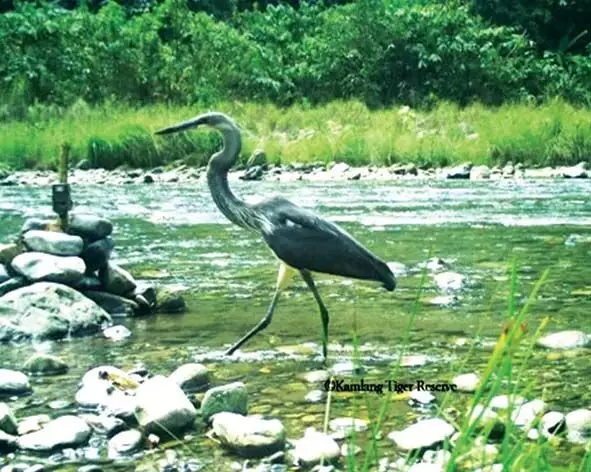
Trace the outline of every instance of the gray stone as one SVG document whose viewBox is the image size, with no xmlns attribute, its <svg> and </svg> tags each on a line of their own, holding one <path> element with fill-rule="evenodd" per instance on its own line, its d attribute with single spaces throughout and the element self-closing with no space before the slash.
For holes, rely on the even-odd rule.
<svg viewBox="0 0 591 472">
<path fill-rule="evenodd" d="M 87 272 L 92 273 L 98 270 L 104 269 L 106 266 L 114 248 L 114 241 L 109 235 L 107 237 L 100 239 L 89 244 L 84 248 L 80 256 L 84 261 L 87 267 Z"/>
<path fill-rule="evenodd" d="M 421 420 L 401 431 L 393 431 L 388 436 L 396 445 L 400 450 L 408 451 L 425 448 L 432 448 L 443 442 L 452 435 L 455 431 L 452 425 L 439 418 L 433 418 L 431 419 Z"/>
<path fill-rule="evenodd" d="M 539 346 L 550 349 L 570 349 L 586 347 L 591 344 L 591 336 L 588 335 L 581 331 L 573 330 L 567 330 L 550 334 L 541 338 L 536 342 Z"/>
<path fill-rule="evenodd" d="M 110 438 L 116 434 L 126 429 L 126 424 L 122 419 L 102 414 L 100 415 L 86 414 L 84 415 L 80 415 L 90 426 L 96 434 Z"/>
<path fill-rule="evenodd" d="M 21 228 L 21 235 L 25 235 L 24 234 L 29 231 L 38 230 L 44 231 L 50 228 L 59 226 L 59 222 L 57 220 L 37 218 L 27 218 L 24 222 Z"/>
<path fill-rule="evenodd" d="M 0 395 L 10 395 L 8 396 L 26 394 L 31 392 L 31 387 L 28 378 L 24 373 L 9 369 L 2 369 L 0 371 Z"/>
<path fill-rule="evenodd" d="M 108 339 L 115 341 L 119 341 L 130 337 L 132 333 L 129 329 L 122 325 L 112 326 L 107 328 L 103 330 L 103 336 Z"/>
<path fill-rule="evenodd" d="M 88 239 L 94 241 L 104 238 L 112 233 L 113 227 L 112 223 L 108 220 L 97 215 L 88 213 L 77 213 L 75 212 L 70 214 L 70 218 L 68 228 L 68 232 Z"/>
<path fill-rule="evenodd" d="M 149 174 L 145 174 L 142 179 L 143 183 L 148 184 L 154 183 L 154 181 L 155 181 L 153 176 Z"/>
<path fill-rule="evenodd" d="M 40 282 L 13 291 L 0 298 L 0 339 L 5 340 L 28 338 L 49 339 L 61 338 L 70 335 L 80 335 L 98 331 L 103 323 L 111 322 L 110 316 L 96 304 L 72 288 L 58 284 L 46 282 Z M 5 311 L 2 307 L 15 310 L 16 314 L 9 316 L 2 316 L 2 312 Z"/>
<path fill-rule="evenodd" d="M 490 400 L 489 406 L 491 409 L 496 411 L 501 410 L 506 410 L 510 408 L 515 408 L 522 405 L 527 401 L 524 397 L 517 395 L 497 395 Z"/>
<path fill-rule="evenodd" d="M 41 353 L 35 353 L 24 364 L 23 370 L 30 373 L 40 375 L 58 375 L 66 373 L 68 370 L 68 366 L 64 361 L 57 357 L 52 355 Z"/>
<path fill-rule="evenodd" d="M 464 374 L 458 375 L 453 378 L 452 383 L 456 385 L 458 391 L 466 392 L 470 393 L 476 391 L 480 383 L 480 379 L 478 375 L 474 373 Z"/>
<path fill-rule="evenodd" d="M 56 256 L 39 252 L 28 252 L 19 255 L 14 258 L 12 262 L 12 268 L 18 273 L 32 281 L 49 281 L 59 283 L 75 283 L 81 280 L 84 275 L 86 268 L 83 260 L 78 257 L 64 257 Z"/>
<path fill-rule="evenodd" d="M 285 431 L 284 427 L 280 421 L 276 419 L 268 420 L 252 416 L 245 416 L 234 413 L 223 412 L 214 415 L 212 425 L 214 434 L 221 440 L 222 444 L 236 452 L 242 456 L 251 458 L 267 456 L 283 449 L 285 445 Z"/>
<path fill-rule="evenodd" d="M 261 180 L 263 176 L 264 171 L 262 166 L 256 165 L 255 166 L 249 167 L 240 178 L 242 180 L 248 181 L 252 181 Z"/>
<path fill-rule="evenodd" d="M 135 301 L 110 293 L 99 291 L 84 291 L 84 296 L 85 296 L 93 301 L 109 314 L 115 317 L 121 317 L 132 316 L 139 310 L 139 306 Z"/>
<path fill-rule="evenodd" d="M 13 435 L 17 434 L 18 430 L 18 426 L 17 421 L 12 411 L 6 403 L 0 402 L 0 430 L 8 434 Z"/>
<path fill-rule="evenodd" d="M 100 277 L 105 291 L 117 295 L 124 295 L 132 293 L 136 289 L 136 284 L 131 274 L 113 262 L 108 262 L 105 268 L 101 272 Z"/>
<path fill-rule="evenodd" d="M 331 437 L 325 434 L 311 429 L 305 431 L 304 435 L 301 439 L 293 441 L 294 449 L 290 452 L 293 458 L 294 462 L 302 466 L 310 466 L 317 464 L 323 460 L 327 462 L 337 461 L 340 456 L 340 449 L 338 443 Z"/>
<path fill-rule="evenodd" d="M 137 420 L 146 432 L 162 433 L 166 435 L 170 432 L 174 433 L 184 429 L 195 421 L 197 413 L 191 402 L 177 384 L 163 376 L 154 376 L 140 385 L 136 392 L 137 410 Z"/>
<path fill-rule="evenodd" d="M 129 455 L 141 449 L 143 438 L 142 432 L 133 429 L 132 430 L 124 431 L 117 434 L 110 439 L 108 443 L 108 458 L 117 458 L 123 455 Z"/>
<path fill-rule="evenodd" d="M 129 376 L 125 371 L 113 366 L 103 365 L 91 369 L 82 377 L 80 389 L 76 393 L 75 399 L 79 406 L 85 409 L 103 410 L 118 403 L 125 403 L 126 394 L 120 390 L 114 389 L 109 378 L 127 379 Z"/>
<path fill-rule="evenodd" d="M 18 424 L 18 435 L 20 436 L 36 431 L 40 430 L 46 424 L 52 420 L 47 414 L 40 414 L 26 417 L 21 419 Z"/>
<path fill-rule="evenodd" d="M 499 415 L 490 407 L 484 408 L 481 404 L 475 405 L 475 407 L 470 418 L 470 424 L 477 422 L 474 428 L 478 431 L 484 431 L 493 439 L 502 437 L 505 432 L 505 425 Z"/>
<path fill-rule="evenodd" d="M 201 405 L 201 414 L 204 421 L 209 422 L 214 414 L 222 412 L 230 412 L 243 415 L 247 415 L 248 411 L 248 394 L 245 386 L 241 381 L 228 384 L 212 388 L 207 391 L 204 396 Z"/>
<path fill-rule="evenodd" d="M 306 372 L 303 376 L 304 380 L 309 383 L 316 384 L 320 384 L 324 382 L 330 378 L 330 373 L 325 370 L 313 370 L 315 371 Z"/>
<path fill-rule="evenodd" d="M 177 291 L 172 291 L 166 288 L 159 288 L 157 292 L 157 301 L 156 310 L 161 313 L 181 313 L 185 311 L 186 305 L 184 300 L 181 294 Z"/>
<path fill-rule="evenodd" d="M 17 289 L 25 286 L 29 283 L 25 277 L 19 276 L 18 277 L 14 277 L 0 284 L 0 297 L 8 293 Z"/>
<path fill-rule="evenodd" d="M 77 256 L 82 252 L 83 246 L 83 241 L 81 237 L 54 231 L 32 230 L 25 233 L 23 237 L 24 242 L 29 250 L 60 256 Z"/>
<path fill-rule="evenodd" d="M 322 390 L 312 390 L 305 395 L 304 400 L 305 401 L 309 403 L 318 403 L 323 402 L 326 396 L 326 392 Z"/>
<path fill-rule="evenodd" d="M 84 444 L 89 439 L 91 432 L 90 426 L 82 419 L 76 416 L 70 415 L 66 415 L 53 420 L 46 424 L 41 430 L 24 435 L 18 438 L 18 444 L 21 449 L 39 451 L 48 451 L 69 446 L 78 446 Z"/>
<path fill-rule="evenodd" d="M 205 365 L 197 363 L 190 363 L 179 366 L 169 377 L 169 379 L 175 382 L 183 391 L 194 392 L 202 391 L 209 386 L 209 371 Z"/>
</svg>

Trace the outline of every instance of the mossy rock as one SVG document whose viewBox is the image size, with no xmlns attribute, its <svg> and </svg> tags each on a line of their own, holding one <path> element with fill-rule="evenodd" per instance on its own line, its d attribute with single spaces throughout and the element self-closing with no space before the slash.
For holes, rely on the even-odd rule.
<svg viewBox="0 0 591 472">
<path fill-rule="evenodd" d="M 23 369 L 31 374 L 40 375 L 58 375 L 66 373 L 68 370 L 67 364 L 59 358 L 51 355 L 38 353 L 34 355 L 25 362 Z"/>
<path fill-rule="evenodd" d="M 165 288 L 161 288 L 157 290 L 157 296 L 156 311 L 162 313 L 181 313 L 185 312 L 186 308 L 186 304 L 184 299 L 180 292 L 170 290 Z"/>
</svg>

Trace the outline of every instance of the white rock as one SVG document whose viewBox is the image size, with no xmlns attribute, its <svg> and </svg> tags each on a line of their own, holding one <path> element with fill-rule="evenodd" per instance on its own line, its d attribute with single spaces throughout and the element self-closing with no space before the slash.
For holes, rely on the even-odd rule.
<svg viewBox="0 0 591 472">
<path fill-rule="evenodd" d="M 531 427 L 537 418 L 541 417 L 547 407 L 546 403 L 543 400 L 537 399 L 526 403 L 514 409 L 511 416 L 515 425 L 527 429 Z"/>
<path fill-rule="evenodd" d="M 591 435 L 591 410 L 587 409 L 578 409 L 570 412 L 566 415 L 565 419 L 566 427 L 569 432 L 575 432 L 579 433 L 584 436 Z"/>
<path fill-rule="evenodd" d="M 474 166 L 470 171 L 470 180 L 472 180 L 489 179 L 491 175 L 491 171 L 489 167 L 485 165 L 477 165 L 479 166 Z"/>
<path fill-rule="evenodd" d="M 452 381 L 453 384 L 456 384 L 458 391 L 469 392 L 474 392 L 478 388 L 480 381 L 479 376 L 475 373 L 468 373 L 455 376 Z"/>
<path fill-rule="evenodd" d="M 330 173 L 335 174 L 341 174 L 345 172 L 350 169 L 349 165 L 345 163 L 337 163 L 330 169 Z"/>
<path fill-rule="evenodd" d="M 569 330 L 565 331 L 562 331 L 547 335 L 539 339 L 536 343 L 540 346 L 551 349 L 571 349 L 585 347 L 591 343 L 591 337 L 585 334 L 584 332 L 575 330 Z"/>
<path fill-rule="evenodd" d="M 59 447 L 74 446 L 80 445 L 86 442 L 90 436 L 91 432 L 90 426 L 82 419 L 76 416 L 68 415 L 53 420 L 46 424 L 41 430 L 27 434 L 18 438 L 18 444 L 21 449 L 40 451 L 50 451 Z"/>
<path fill-rule="evenodd" d="M 434 402 L 436 398 L 431 392 L 423 390 L 412 390 L 409 394 L 409 399 L 411 404 L 428 405 Z"/>
<path fill-rule="evenodd" d="M 324 370 L 316 370 L 314 371 L 306 372 L 303 376 L 304 380 L 309 383 L 318 384 L 325 381 L 329 379 L 330 375 L 328 371 Z"/>
<path fill-rule="evenodd" d="M 28 378 L 24 373 L 9 369 L 0 369 L 0 392 L 4 395 L 17 395 L 30 392 L 31 388 Z"/>
<path fill-rule="evenodd" d="M 0 430 L 8 434 L 13 435 L 17 434 L 18 430 L 18 424 L 16 419 L 12 411 L 6 403 L 0 402 Z"/>
<path fill-rule="evenodd" d="M 64 257 L 38 252 L 26 252 L 15 257 L 12 262 L 12 266 L 15 271 L 31 281 L 44 281 L 69 284 L 79 282 L 83 278 L 86 268 L 84 261 L 81 258 L 72 256 Z"/>
<path fill-rule="evenodd" d="M 558 433 L 564 428 L 565 424 L 565 415 L 562 413 L 554 411 L 550 411 L 542 417 L 541 426 L 542 434 L 548 438 Z"/>
<path fill-rule="evenodd" d="M 444 466 L 450 461 L 451 457 L 451 452 L 445 449 L 441 449 L 436 451 L 434 450 L 429 450 L 425 451 L 422 458 L 423 462 L 432 464 L 436 464 Z"/>
<path fill-rule="evenodd" d="M 114 341 L 118 341 L 126 339 L 132 335 L 131 331 L 126 327 L 122 325 L 112 326 L 107 328 L 103 330 L 103 336 L 108 339 L 110 339 Z"/>
<path fill-rule="evenodd" d="M 225 445 L 245 457 L 264 457 L 283 449 L 285 444 L 285 431 L 284 427 L 280 421 L 276 419 L 268 420 L 253 416 L 244 416 L 239 414 L 227 412 L 222 412 L 214 415 L 212 425 L 214 433 L 222 442 Z"/>
<path fill-rule="evenodd" d="M 458 273 L 450 271 L 446 271 L 433 275 L 434 281 L 439 288 L 444 291 L 456 291 L 462 289 L 464 285 L 465 277 Z"/>
<path fill-rule="evenodd" d="M 197 414 L 194 406 L 176 383 L 163 376 L 154 376 L 140 385 L 136 392 L 137 410 L 137 421 L 147 432 L 178 432 L 194 422 Z"/>
<path fill-rule="evenodd" d="M 330 436 L 336 439 L 341 439 L 347 437 L 351 435 L 355 432 L 357 433 L 366 431 L 368 427 L 367 421 L 361 419 L 346 417 L 338 417 L 330 420 L 328 425 L 330 430 L 336 433 L 336 438 L 334 434 Z"/>
<path fill-rule="evenodd" d="M 400 449 L 407 451 L 424 448 L 432 447 L 444 441 L 454 433 L 454 428 L 447 422 L 439 418 L 433 418 L 431 419 L 421 420 L 401 431 L 394 431 L 389 434 L 388 438 L 395 442 L 396 446 Z"/>
<path fill-rule="evenodd" d="M 494 410 L 506 410 L 511 406 L 512 408 L 516 408 L 525 403 L 526 399 L 518 395 L 508 396 L 510 395 L 500 395 L 493 397 L 489 405 L 490 408 Z"/>
<path fill-rule="evenodd" d="M 64 233 L 52 231 L 31 230 L 24 234 L 23 239 L 26 246 L 32 251 L 46 253 L 58 256 L 78 256 L 82 251 L 84 242 L 81 237 L 70 235 Z"/>
<path fill-rule="evenodd" d="M 137 430 L 134 429 L 120 432 L 111 438 L 108 443 L 108 457 L 112 459 L 118 458 L 122 455 L 131 454 L 137 451 L 141 448 L 143 437 L 142 433 Z"/>
<path fill-rule="evenodd" d="M 291 452 L 296 462 L 301 465 L 308 466 L 318 463 L 323 459 L 328 462 L 338 459 L 340 455 L 340 448 L 336 441 L 331 437 L 325 434 L 309 429 L 308 428 L 302 438 L 293 442 L 295 447 Z"/>
</svg>

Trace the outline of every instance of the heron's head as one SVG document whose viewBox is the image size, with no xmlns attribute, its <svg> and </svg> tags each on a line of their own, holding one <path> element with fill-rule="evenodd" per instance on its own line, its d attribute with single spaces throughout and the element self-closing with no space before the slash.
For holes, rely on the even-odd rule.
<svg viewBox="0 0 591 472">
<path fill-rule="evenodd" d="M 178 123 L 157 131 L 154 133 L 159 135 L 168 134 L 185 130 L 203 125 L 208 125 L 220 131 L 229 131 L 238 130 L 237 126 L 231 118 L 224 114 L 219 112 L 209 112 L 179 123 Z"/>
</svg>

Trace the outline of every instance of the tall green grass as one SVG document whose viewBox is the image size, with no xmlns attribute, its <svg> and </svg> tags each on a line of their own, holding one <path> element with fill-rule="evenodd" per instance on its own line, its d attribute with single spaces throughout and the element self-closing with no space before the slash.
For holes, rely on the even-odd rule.
<svg viewBox="0 0 591 472">
<path fill-rule="evenodd" d="M 591 164 L 591 110 L 572 106 L 558 100 L 539 105 L 517 104 L 491 108 L 476 104 L 463 108 L 444 102 L 427 112 L 401 107 L 373 111 L 357 101 L 334 102 L 317 107 L 298 105 L 283 109 L 270 104 L 222 103 L 210 109 L 226 112 L 238 122 L 243 131 L 243 149 L 241 159 L 246 160 L 254 149 L 264 149 L 271 163 L 318 162 L 340 161 L 355 165 L 390 165 L 396 163 L 414 163 L 421 166 L 434 167 L 466 162 L 475 164 L 500 165 L 510 161 L 534 167 L 553 165 L 572 165 L 584 161 Z M 0 122 L 0 165 L 17 169 L 32 168 L 54 168 L 61 142 L 70 142 L 74 161 L 88 160 L 92 166 L 111 169 L 124 164 L 133 167 L 148 167 L 168 164 L 181 159 L 189 165 L 204 165 L 212 152 L 220 146 L 220 137 L 214 132 L 193 132 L 158 138 L 152 133 L 159 128 L 204 112 L 206 108 L 156 105 L 134 109 L 113 103 L 94 108 L 79 102 L 66 110 L 37 106 L 28 110 L 26 120 Z"/>
</svg>

